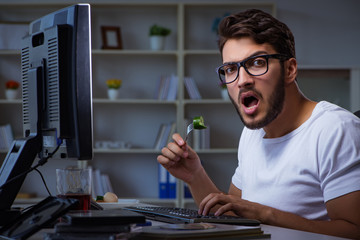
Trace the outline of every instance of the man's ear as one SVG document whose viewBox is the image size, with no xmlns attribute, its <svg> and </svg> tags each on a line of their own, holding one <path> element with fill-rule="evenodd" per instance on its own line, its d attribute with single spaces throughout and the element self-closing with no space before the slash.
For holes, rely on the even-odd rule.
<svg viewBox="0 0 360 240">
<path fill-rule="evenodd" d="M 295 58 L 290 58 L 289 60 L 285 61 L 284 65 L 285 79 L 285 84 L 289 84 L 295 81 L 297 76 L 297 62 Z"/>
</svg>

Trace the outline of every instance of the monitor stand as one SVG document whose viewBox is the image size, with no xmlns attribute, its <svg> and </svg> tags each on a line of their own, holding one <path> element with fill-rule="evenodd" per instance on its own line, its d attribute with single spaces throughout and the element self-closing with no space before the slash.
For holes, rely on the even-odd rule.
<svg viewBox="0 0 360 240">
<path fill-rule="evenodd" d="M 0 226 L 3 226 L 8 223 L 19 217 L 21 214 L 21 210 L 19 209 L 13 208 L 15 209 L 5 210 L 0 210 Z"/>
</svg>

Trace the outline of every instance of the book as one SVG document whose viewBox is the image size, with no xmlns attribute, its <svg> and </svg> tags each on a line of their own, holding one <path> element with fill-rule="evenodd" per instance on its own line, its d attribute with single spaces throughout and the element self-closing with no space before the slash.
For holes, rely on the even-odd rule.
<svg viewBox="0 0 360 240">
<path fill-rule="evenodd" d="M 168 188 L 168 173 L 166 169 L 160 164 L 158 164 L 158 171 L 159 193 L 159 197 L 160 199 L 167 198 L 169 197 Z"/>
<path fill-rule="evenodd" d="M 166 100 L 172 101 L 176 100 L 178 89 L 178 77 L 174 75 L 172 75 L 169 77 L 170 85 L 169 83 L 169 88 L 167 93 Z"/>
<path fill-rule="evenodd" d="M 167 141 L 165 142 L 168 143 L 171 141 L 172 141 L 172 136 L 176 131 L 176 122 L 172 122 L 170 125 L 170 130 Z"/>
<path fill-rule="evenodd" d="M 184 183 L 184 197 L 187 198 L 192 198 L 192 195 L 189 187 L 188 184 Z"/>
<path fill-rule="evenodd" d="M 103 186 L 101 182 L 101 174 L 99 169 L 93 169 L 92 172 L 92 197 L 95 198 L 98 196 L 104 196 L 105 192 L 104 191 Z"/>
<path fill-rule="evenodd" d="M 202 98 L 199 91 L 197 86 L 193 78 L 191 77 L 185 77 L 184 80 L 185 86 L 187 90 L 188 94 L 191 100 L 192 99 L 200 99 Z"/>
<path fill-rule="evenodd" d="M 166 146 L 169 141 L 171 141 L 172 137 L 176 130 L 176 123 L 174 122 L 170 122 L 172 123 L 162 123 L 159 128 L 157 136 L 155 140 L 154 147 L 154 149 L 159 150 L 165 146 Z"/>
<path fill-rule="evenodd" d="M 260 226 L 252 227 L 254 226 L 244 226 L 224 224 L 202 223 L 189 223 L 187 224 L 165 224 L 157 226 L 149 226 L 143 227 L 136 239 L 144 239 L 142 238 L 151 239 L 233 239 L 254 238 L 269 238 L 272 236 L 269 234 L 265 234 Z"/>
<path fill-rule="evenodd" d="M 174 75 L 169 75 L 171 76 L 161 76 L 158 81 L 156 89 L 154 98 L 160 100 L 170 100 L 168 101 L 176 100 L 178 89 L 178 77 Z"/>
<path fill-rule="evenodd" d="M 157 136 L 155 140 L 154 147 L 154 149 L 159 150 L 163 147 L 161 145 L 162 141 L 163 137 L 164 137 L 166 125 L 165 123 L 162 123 L 159 128 Z"/>
<path fill-rule="evenodd" d="M 167 171 L 168 177 L 168 198 L 175 199 L 176 197 L 176 178 L 173 176 L 168 172 Z"/>
<path fill-rule="evenodd" d="M 103 187 L 104 192 L 106 193 L 107 192 L 114 192 L 110 179 L 109 175 L 107 174 L 101 174 L 101 179 Z"/>
<path fill-rule="evenodd" d="M 98 196 L 104 196 L 106 192 L 114 192 L 110 179 L 109 175 L 107 174 L 102 173 L 99 169 L 92 169 L 92 196 L 94 199 Z"/>
</svg>

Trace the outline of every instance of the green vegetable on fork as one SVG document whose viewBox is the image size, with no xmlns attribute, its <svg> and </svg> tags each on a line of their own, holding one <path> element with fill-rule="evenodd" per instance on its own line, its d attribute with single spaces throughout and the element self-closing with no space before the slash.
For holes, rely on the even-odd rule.
<svg viewBox="0 0 360 240">
<path fill-rule="evenodd" d="M 203 117 L 201 116 L 197 116 L 199 117 L 194 117 L 193 120 L 193 128 L 196 129 L 204 129 L 206 128 Z"/>
</svg>

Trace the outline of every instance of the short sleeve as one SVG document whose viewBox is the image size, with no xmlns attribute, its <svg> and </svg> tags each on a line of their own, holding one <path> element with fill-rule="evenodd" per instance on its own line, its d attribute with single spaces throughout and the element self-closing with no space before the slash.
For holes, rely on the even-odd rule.
<svg viewBox="0 0 360 240">
<path fill-rule="evenodd" d="M 360 190 L 360 125 L 359 121 L 353 121 L 351 118 L 338 124 L 333 124 L 332 127 L 322 133 L 319 140 L 324 143 L 322 148 L 319 165 L 321 188 L 323 192 L 325 202 L 343 195 Z"/>
</svg>

